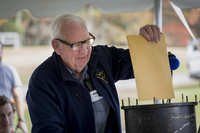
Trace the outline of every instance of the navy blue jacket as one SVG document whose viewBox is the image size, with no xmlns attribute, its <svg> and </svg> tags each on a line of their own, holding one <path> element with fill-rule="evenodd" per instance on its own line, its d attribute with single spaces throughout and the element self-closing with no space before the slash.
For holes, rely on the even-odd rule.
<svg viewBox="0 0 200 133">
<path fill-rule="evenodd" d="M 45 61 L 35 70 L 30 79 L 29 86 L 26 97 L 27 102 L 32 123 L 32 133 L 95 133 L 95 126 L 93 114 L 93 109 L 90 97 L 89 92 L 85 86 L 71 76 L 68 70 L 66 69 L 59 56 L 54 52 L 51 57 L 50 57 Z M 119 80 L 128 79 L 134 77 L 132 67 L 129 51 L 130 50 L 118 49 L 114 47 L 99 46 L 92 47 L 92 51 L 90 60 L 88 64 L 88 73 L 92 80 L 97 90 L 107 101 L 110 105 L 110 110 L 105 131 L 107 133 L 121 133 L 120 109 L 118 96 L 116 88 L 114 83 Z"/>
</svg>

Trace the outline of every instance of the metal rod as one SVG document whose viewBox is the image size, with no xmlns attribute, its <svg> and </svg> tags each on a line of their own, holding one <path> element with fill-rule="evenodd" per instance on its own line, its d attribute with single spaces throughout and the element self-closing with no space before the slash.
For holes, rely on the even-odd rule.
<svg viewBox="0 0 200 133">
<path fill-rule="evenodd" d="M 188 96 L 186 96 L 186 102 L 188 102 Z"/>
<path fill-rule="evenodd" d="M 124 102 L 122 98 L 122 106 L 124 106 Z"/>
<path fill-rule="evenodd" d="M 195 95 L 195 102 L 197 102 L 197 95 Z"/>
<path fill-rule="evenodd" d="M 154 105 L 156 103 L 155 98 L 154 96 L 153 99 Z"/>
<path fill-rule="evenodd" d="M 171 99 L 167 99 L 167 103 L 171 103 Z"/>
<path fill-rule="evenodd" d="M 128 104 L 130 107 L 130 97 L 128 97 Z"/>
<path fill-rule="evenodd" d="M 136 99 L 136 104 L 138 107 L 138 99 Z"/>
<path fill-rule="evenodd" d="M 182 102 L 184 102 L 184 95 L 182 93 Z"/>
<path fill-rule="evenodd" d="M 162 104 L 164 104 L 164 99 L 162 99 Z"/>
<path fill-rule="evenodd" d="M 160 29 L 162 33 L 162 11 L 163 13 L 162 8 L 162 0 L 154 0 L 154 24 L 156 24 Z"/>
</svg>

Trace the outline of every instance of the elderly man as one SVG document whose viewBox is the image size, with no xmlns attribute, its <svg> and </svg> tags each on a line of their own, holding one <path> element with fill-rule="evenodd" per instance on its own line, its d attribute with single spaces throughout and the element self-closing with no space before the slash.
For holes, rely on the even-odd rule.
<svg viewBox="0 0 200 133">
<path fill-rule="evenodd" d="M 17 127 L 21 129 L 22 129 L 23 133 L 28 133 L 28 129 L 26 123 L 24 115 L 24 99 L 22 90 L 21 86 L 22 86 L 21 80 L 18 73 L 14 67 L 10 65 L 5 64 L 1 62 L 2 56 L 2 51 L 3 47 L 1 41 L 0 44 L 0 94 L 1 96 L 4 95 L 11 100 L 11 99 L 13 96 L 16 104 L 18 117 L 19 122 L 18 120 Z"/>
<path fill-rule="evenodd" d="M 129 50 L 119 49 L 114 47 L 102 46 L 91 46 L 95 42 L 95 37 L 88 31 L 85 20 L 77 16 L 69 14 L 65 14 L 56 18 L 52 23 L 51 32 L 52 42 L 52 46 L 54 50 L 53 54 L 36 69 L 32 75 L 29 84 L 29 88 L 26 97 L 33 127 L 32 128 L 32 133 L 102 133 L 121 133 L 120 109 L 117 91 L 114 83 L 119 80 L 134 78 L 134 73 L 133 73 Z M 158 42 L 160 39 L 160 32 L 158 27 L 154 25 L 148 25 L 140 29 L 140 34 L 144 36 L 148 40 Z"/>
<path fill-rule="evenodd" d="M 12 129 L 13 126 L 14 112 L 15 111 L 13 105 L 8 98 L 4 96 L 0 96 L 0 133 L 14 133 L 14 131 Z"/>
</svg>

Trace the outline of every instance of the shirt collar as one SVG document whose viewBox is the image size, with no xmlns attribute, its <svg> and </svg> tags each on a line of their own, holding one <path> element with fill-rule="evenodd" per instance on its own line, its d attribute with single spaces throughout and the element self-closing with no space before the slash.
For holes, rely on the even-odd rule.
<svg viewBox="0 0 200 133">
<path fill-rule="evenodd" d="M 83 79 L 88 78 L 89 78 L 89 76 L 87 72 L 88 68 L 88 66 L 87 64 L 83 70 L 82 76 L 80 80 L 77 75 L 71 70 L 66 66 L 62 60 L 61 58 L 61 60 L 62 62 L 71 75 L 74 79 L 76 79 L 82 83 L 83 83 Z"/>
</svg>

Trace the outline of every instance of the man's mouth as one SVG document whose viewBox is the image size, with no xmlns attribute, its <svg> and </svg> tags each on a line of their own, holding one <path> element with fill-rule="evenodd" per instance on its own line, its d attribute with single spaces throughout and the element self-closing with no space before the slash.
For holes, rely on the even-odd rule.
<svg viewBox="0 0 200 133">
<path fill-rule="evenodd" d="M 78 57 L 76 58 L 80 61 L 85 61 L 86 57 Z"/>
</svg>

